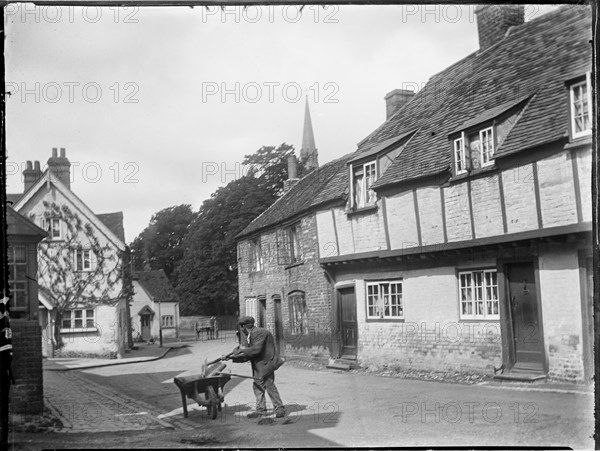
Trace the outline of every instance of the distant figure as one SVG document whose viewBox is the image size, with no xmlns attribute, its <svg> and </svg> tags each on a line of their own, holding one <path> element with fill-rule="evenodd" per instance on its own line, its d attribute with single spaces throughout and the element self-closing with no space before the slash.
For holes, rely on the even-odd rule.
<svg viewBox="0 0 600 451">
<path fill-rule="evenodd" d="M 214 316 L 213 315 L 210 319 L 209 339 L 215 339 L 215 334 L 217 318 Z"/>
<path fill-rule="evenodd" d="M 198 341 L 200 337 L 201 327 L 200 329 L 200 324 L 197 320 L 195 323 L 195 324 L 196 341 Z"/>
</svg>

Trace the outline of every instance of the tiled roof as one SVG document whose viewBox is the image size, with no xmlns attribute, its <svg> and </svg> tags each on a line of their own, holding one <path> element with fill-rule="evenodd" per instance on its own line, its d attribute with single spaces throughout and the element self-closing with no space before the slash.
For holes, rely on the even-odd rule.
<svg viewBox="0 0 600 451">
<path fill-rule="evenodd" d="M 246 227 L 237 237 L 238 238 L 248 235 L 296 216 L 312 208 L 327 202 L 345 198 L 347 187 L 347 168 L 346 163 L 352 154 L 343 157 L 328 163 L 311 172 L 300 180 L 288 191 Z"/>
<path fill-rule="evenodd" d="M 568 101 L 564 82 L 591 70 L 591 10 L 590 6 L 566 5 L 537 19 L 510 29 L 508 36 L 492 47 L 469 55 L 431 78 L 424 88 L 376 130 L 360 142 L 357 151 L 323 166 L 315 180 L 316 173 L 309 174 L 240 233 L 238 238 L 282 222 L 325 202 L 346 198 L 348 190 L 348 171 L 346 163 L 372 153 L 376 153 L 416 130 L 401 152 L 373 187 L 381 187 L 445 172 L 451 168 L 451 146 L 448 135 L 464 126 L 495 117 L 521 102 L 527 101 L 518 120 L 496 153 L 498 157 L 562 139 L 568 131 Z"/>
<path fill-rule="evenodd" d="M 121 241 L 125 242 L 125 239 L 123 223 L 123 212 L 115 212 L 113 213 L 96 214 L 97 218 L 109 228 Z"/>
<path fill-rule="evenodd" d="M 365 152 L 386 140 L 418 128 L 419 130 L 373 187 L 381 187 L 441 172 L 451 166 L 451 148 L 447 136 L 468 121 L 476 121 L 492 109 L 502 104 L 524 100 L 537 90 L 536 95 L 529 101 L 521 116 L 495 155 L 501 156 L 564 138 L 568 130 L 568 98 L 564 82 L 591 69 L 591 10 L 589 6 L 567 5 L 537 19 L 511 29 L 507 37 L 492 47 L 472 54 L 433 77 L 427 84 L 409 103 L 360 143 L 358 152 Z"/>
<path fill-rule="evenodd" d="M 152 271 L 136 271 L 132 272 L 132 279 L 139 282 L 142 287 L 150 294 L 155 302 L 179 302 L 180 300 L 163 270 L 154 270 Z"/>
</svg>

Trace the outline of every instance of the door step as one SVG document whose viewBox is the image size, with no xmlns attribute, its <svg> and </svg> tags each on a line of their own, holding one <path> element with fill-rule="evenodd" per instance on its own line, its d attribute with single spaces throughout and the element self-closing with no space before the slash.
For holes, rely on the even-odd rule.
<svg viewBox="0 0 600 451">
<path fill-rule="evenodd" d="M 336 359 L 331 362 L 326 367 L 331 369 L 335 369 L 347 371 L 358 368 L 359 367 L 356 360 L 356 356 L 351 359 L 343 357 L 342 358 Z"/>
<path fill-rule="evenodd" d="M 503 374 L 499 374 L 494 376 L 495 381 L 496 380 L 510 381 L 517 382 L 527 382 L 534 383 L 537 381 L 543 381 L 547 376 L 543 373 L 535 371 L 518 371 L 511 370 L 510 372 Z"/>
</svg>

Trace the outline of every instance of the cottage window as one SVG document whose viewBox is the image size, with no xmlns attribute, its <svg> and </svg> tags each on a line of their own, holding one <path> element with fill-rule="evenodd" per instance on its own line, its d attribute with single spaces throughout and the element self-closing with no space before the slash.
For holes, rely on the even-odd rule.
<svg viewBox="0 0 600 451">
<path fill-rule="evenodd" d="M 91 249 L 77 248 L 74 253 L 74 260 L 75 270 L 81 272 L 86 271 L 90 271 L 93 269 L 92 264 L 92 253 Z"/>
<path fill-rule="evenodd" d="M 592 103 L 591 98 L 590 79 L 589 72 L 585 79 L 570 86 L 570 101 L 571 123 L 571 132 L 573 138 L 577 138 L 591 134 L 591 107 Z"/>
<path fill-rule="evenodd" d="M 49 233 L 49 239 L 62 239 L 62 233 L 61 220 L 57 218 L 41 218 L 41 228 Z"/>
<path fill-rule="evenodd" d="M 485 129 L 479 131 L 480 142 L 481 166 L 489 165 L 493 163 L 491 160 L 493 156 L 494 152 L 494 143 L 493 128 L 489 127 Z"/>
<path fill-rule="evenodd" d="M 309 333 L 308 328 L 307 309 L 304 291 L 300 292 L 294 292 L 289 295 L 290 326 L 292 336 L 293 335 L 304 335 Z"/>
<path fill-rule="evenodd" d="M 455 169 L 455 175 L 461 174 L 466 172 L 466 167 L 465 144 L 464 135 L 459 138 L 454 140 L 454 147 Z"/>
<path fill-rule="evenodd" d="M 27 257 L 26 246 L 22 245 L 18 245 L 16 246 L 10 246 L 8 252 L 9 278 L 10 291 L 12 296 L 10 304 L 11 308 L 28 308 L 27 293 Z"/>
<path fill-rule="evenodd" d="M 161 326 L 164 327 L 174 327 L 174 316 L 172 315 L 163 315 L 161 319 Z"/>
<path fill-rule="evenodd" d="M 497 274 L 496 270 L 480 270 L 478 271 L 471 271 L 459 272 L 459 282 L 460 316 L 461 319 L 499 319 L 499 308 L 498 291 Z"/>
<path fill-rule="evenodd" d="M 372 161 L 367 163 L 359 165 L 353 167 L 352 176 L 353 208 L 363 208 L 376 202 L 376 193 L 371 188 L 377 179 L 376 162 Z"/>
<path fill-rule="evenodd" d="M 61 328 L 64 329 L 74 329 L 95 328 L 95 309 L 73 309 L 71 310 L 66 310 L 63 314 Z"/>
<path fill-rule="evenodd" d="M 289 251 L 290 263 L 294 263 L 302 261 L 302 252 L 300 240 L 300 232 L 301 234 L 300 224 L 296 224 L 289 228 Z"/>
<path fill-rule="evenodd" d="M 367 318 L 372 319 L 404 319 L 402 292 L 402 281 L 380 281 L 378 282 L 369 282 L 366 284 L 367 288 Z"/>
<path fill-rule="evenodd" d="M 250 242 L 250 260 L 251 272 L 257 272 L 263 270 L 263 260 L 261 244 L 260 238 L 257 239 Z"/>
<path fill-rule="evenodd" d="M 256 321 L 257 317 L 258 311 L 258 306 L 257 299 L 255 298 L 249 298 L 245 300 L 245 315 L 250 316 L 252 316 Z"/>
</svg>

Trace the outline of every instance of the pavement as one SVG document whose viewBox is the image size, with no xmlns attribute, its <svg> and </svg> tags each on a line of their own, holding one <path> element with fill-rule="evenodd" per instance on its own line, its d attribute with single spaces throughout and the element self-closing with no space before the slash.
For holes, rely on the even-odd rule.
<svg viewBox="0 0 600 451">
<path fill-rule="evenodd" d="M 172 382 L 174 376 L 198 372 L 205 358 L 212 359 L 230 351 L 235 344 L 233 336 L 225 335 L 218 340 L 188 341 L 142 346 L 118 360 L 76 359 L 48 359 L 44 363 L 44 394 L 46 407 L 63 424 L 45 428 L 46 434 L 25 435 L 17 431 L 12 433 L 15 450 L 39 449 L 33 443 L 60 448 L 91 446 L 128 448 L 205 446 L 218 447 L 261 446 L 383 446 L 535 444 L 568 444 L 579 449 L 592 447 L 588 431 L 593 431 L 593 392 L 589 386 L 573 386 L 546 383 L 520 384 L 492 381 L 469 385 L 410 380 L 366 374 L 354 374 L 297 361 L 289 361 L 278 371 L 277 384 L 288 410 L 288 424 L 271 423 L 257 429 L 261 422 L 246 420 L 245 415 L 252 407 L 254 397 L 250 380 L 234 377 L 225 388 L 226 404 L 216 421 L 208 419 L 206 410 L 188 399 L 189 418 L 183 418 L 180 394 Z M 228 370 L 233 373 L 250 375 L 249 365 L 228 363 Z"/>
<path fill-rule="evenodd" d="M 44 358 L 43 365 L 44 370 L 53 371 L 62 371 L 88 369 L 107 366 L 146 362 L 160 359 L 167 355 L 168 352 L 175 348 L 186 346 L 185 342 L 181 341 L 164 343 L 162 347 L 157 343 L 137 343 L 132 350 L 126 352 L 125 356 L 119 359 L 76 358 Z"/>
</svg>

